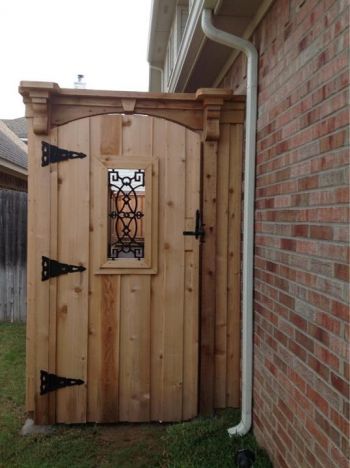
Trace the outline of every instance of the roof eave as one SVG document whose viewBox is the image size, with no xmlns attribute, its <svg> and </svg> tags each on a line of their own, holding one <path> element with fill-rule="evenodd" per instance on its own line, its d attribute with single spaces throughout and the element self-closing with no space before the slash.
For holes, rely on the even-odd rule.
<svg viewBox="0 0 350 468">
<path fill-rule="evenodd" d="M 3 172 L 7 173 L 14 176 L 18 177 L 22 179 L 27 179 L 28 173 L 27 169 L 15 164 L 8 161 L 2 158 L 0 158 L 0 171 Z"/>
</svg>

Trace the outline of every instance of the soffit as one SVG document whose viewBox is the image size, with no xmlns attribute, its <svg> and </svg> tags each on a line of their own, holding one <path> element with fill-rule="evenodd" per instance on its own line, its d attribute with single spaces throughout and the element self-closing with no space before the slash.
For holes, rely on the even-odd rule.
<svg viewBox="0 0 350 468">
<path fill-rule="evenodd" d="M 200 87 L 211 87 L 222 69 L 232 53 L 232 49 L 225 46 L 206 39 L 198 23 L 197 46 L 195 51 L 185 59 L 177 78 L 176 83 L 174 81 L 172 91 L 183 91 L 190 92 Z M 214 26 L 224 31 L 241 37 L 256 14 L 263 0 L 224 0 L 220 3 L 213 20 Z M 193 48 L 191 44 L 189 50 Z"/>
<path fill-rule="evenodd" d="M 192 33 L 190 45 L 188 43 L 184 60 L 175 72 L 168 91 L 175 92 L 192 92 L 201 87 L 210 87 L 232 53 L 230 48 L 213 42 L 206 39 L 201 29 L 200 15 Z M 194 0 L 203 2 L 203 7 L 212 7 L 216 5 L 215 15 L 213 21 L 215 26 L 230 33 L 241 36 L 256 14 L 264 0 L 226 0 L 218 1 Z M 149 46 L 149 62 L 153 65 L 163 66 L 169 33 L 176 8 L 176 0 L 154 0 L 153 4 L 151 28 Z M 166 15 L 161 14 L 163 6 L 166 10 Z M 153 22 L 159 23 L 156 30 Z M 155 32 L 152 37 L 152 26 Z M 160 19 L 167 15 L 167 19 Z"/>
</svg>

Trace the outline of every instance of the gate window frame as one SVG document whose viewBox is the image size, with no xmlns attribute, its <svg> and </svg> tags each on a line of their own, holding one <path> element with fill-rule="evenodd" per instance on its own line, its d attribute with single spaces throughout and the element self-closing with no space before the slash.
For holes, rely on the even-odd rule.
<svg viewBox="0 0 350 468">
<path fill-rule="evenodd" d="M 98 177 L 99 185 L 96 194 L 95 202 L 98 212 L 97 230 L 98 229 L 95 263 L 94 274 L 156 274 L 158 270 L 157 259 L 157 250 L 158 233 L 157 224 L 158 198 L 158 159 L 154 159 L 142 157 L 117 157 L 101 161 Z M 145 176 L 144 228 L 144 258 L 139 259 L 135 258 L 131 258 L 127 259 L 123 258 L 111 259 L 107 256 L 108 251 L 109 211 L 110 206 L 109 200 L 108 169 L 117 169 L 144 170 Z"/>
</svg>

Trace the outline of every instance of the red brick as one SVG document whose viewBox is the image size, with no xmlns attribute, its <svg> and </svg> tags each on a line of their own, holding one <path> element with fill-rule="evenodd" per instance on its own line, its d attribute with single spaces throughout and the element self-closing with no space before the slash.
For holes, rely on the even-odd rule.
<svg viewBox="0 0 350 468">
<path fill-rule="evenodd" d="M 341 131 L 321 139 L 320 144 L 320 148 L 321 152 L 327 152 L 343 146 L 345 145 L 348 139 L 348 134 L 347 130 L 343 130 Z"/>
<path fill-rule="evenodd" d="M 280 291 L 279 298 L 279 302 L 284 305 L 290 308 L 290 309 L 294 309 L 295 301 L 295 299 L 288 295 L 281 292 Z"/>
<path fill-rule="evenodd" d="M 348 282 L 349 282 L 350 278 L 349 264 L 342 264 L 336 263 L 334 266 L 334 271 L 335 277 L 343 281 Z"/>
<path fill-rule="evenodd" d="M 333 423 L 346 437 L 350 439 L 350 422 L 347 418 L 340 414 L 332 408 L 330 410 L 330 417 Z"/>
<path fill-rule="evenodd" d="M 349 322 L 350 320 L 350 309 L 348 305 L 336 301 L 332 301 L 332 311 L 335 316 L 340 319 Z"/>
<path fill-rule="evenodd" d="M 289 340 L 288 347 L 293 353 L 303 361 L 306 361 L 307 352 L 293 340 Z"/>
<path fill-rule="evenodd" d="M 308 334 L 321 343 L 326 346 L 329 346 L 330 341 L 329 337 L 329 333 L 325 330 L 321 328 L 310 322 L 309 321 L 307 331 L 308 329 Z"/>
<path fill-rule="evenodd" d="M 305 331 L 307 330 L 307 326 L 308 324 L 306 320 L 299 315 L 293 312 L 290 312 L 289 317 L 291 323 L 300 329 Z"/>
<path fill-rule="evenodd" d="M 349 398 L 350 392 L 350 384 L 332 372 L 331 375 L 331 380 L 332 384 L 345 398 Z"/>
<path fill-rule="evenodd" d="M 301 191 L 313 189 L 317 188 L 319 184 L 319 177 L 318 175 L 314 175 L 312 176 L 308 176 L 303 178 L 298 181 L 298 191 Z"/>
<path fill-rule="evenodd" d="M 331 304 L 331 300 L 327 297 L 320 293 L 315 291 L 309 290 L 308 293 L 307 298 L 309 303 L 325 311 L 330 311 Z"/>
<path fill-rule="evenodd" d="M 320 395 L 317 391 L 309 386 L 307 388 L 307 396 L 324 414 L 328 414 L 329 405 L 327 400 Z"/>
<path fill-rule="evenodd" d="M 300 224 L 302 225 L 295 225 L 293 228 L 293 236 L 298 237 L 308 237 L 309 233 L 309 226 L 305 224 Z"/>
<path fill-rule="evenodd" d="M 319 325 L 327 330 L 332 333 L 339 335 L 340 333 L 340 322 L 333 317 L 328 314 L 321 312 L 317 312 L 316 315 L 315 319 L 318 325 Z"/>
<path fill-rule="evenodd" d="M 333 239 L 333 228 L 330 226 L 312 226 L 314 225 L 310 226 L 310 237 L 316 239 L 330 240 Z"/>
<path fill-rule="evenodd" d="M 339 368 L 340 361 L 338 356 L 333 353 L 328 349 L 322 346 L 315 346 L 315 356 L 322 362 L 333 368 L 333 369 L 338 370 Z"/>
<path fill-rule="evenodd" d="M 327 436 L 322 432 L 314 422 L 314 421 L 308 418 L 306 423 L 306 427 L 307 429 L 321 446 L 327 451 L 329 446 L 329 440 Z"/>
<path fill-rule="evenodd" d="M 320 376 L 325 380 L 328 381 L 330 372 L 328 368 L 318 360 L 311 355 L 309 355 L 307 359 L 307 362 L 310 367 Z"/>
<path fill-rule="evenodd" d="M 342 451 L 337 448 L 338 447 L 333 446 L 331 449 L 331 455 L 332 459 L 336 465 L 337 468 L 349 468 L 349 455 L 346 456 Z M 349 446 L 349 441 L 346 441 L 347 446 Z"/>
<path fill-rule="evenodd" d="M 334 443 L 339 446 L 340 444 L 340 435 L 338 431 L 334 428 L 326 418 L 317 411 L 316 410 L 315 418 L 315 422 Z"/>
<path fill-rule="evenodd" d="M 295 336 L 296 342 L 302 346 L 309 351 L 312 352 L 314 351 L 314 344 L 313 340 L 306 335 L 297 330 L 296 329 Z"/>
</svg>

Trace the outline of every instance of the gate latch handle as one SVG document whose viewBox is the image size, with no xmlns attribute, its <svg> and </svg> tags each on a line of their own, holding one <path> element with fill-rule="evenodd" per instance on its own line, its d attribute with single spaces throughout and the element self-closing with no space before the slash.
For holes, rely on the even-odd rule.
<svg viewBox="0 0 350 468">
<path fill-rule="evenodd" d="M 202 219 L 201 215 L 200 210 L 196 210 L 196 220 L 195 231 L 185 231 L 184 230 L 183 235 L 188 236 L 195 236 L 196 239 L 200 238 L 202 243 L 204 240 L 205 232 L 204 228 L 205 224 L 202 223 Z"/>
</svg>

